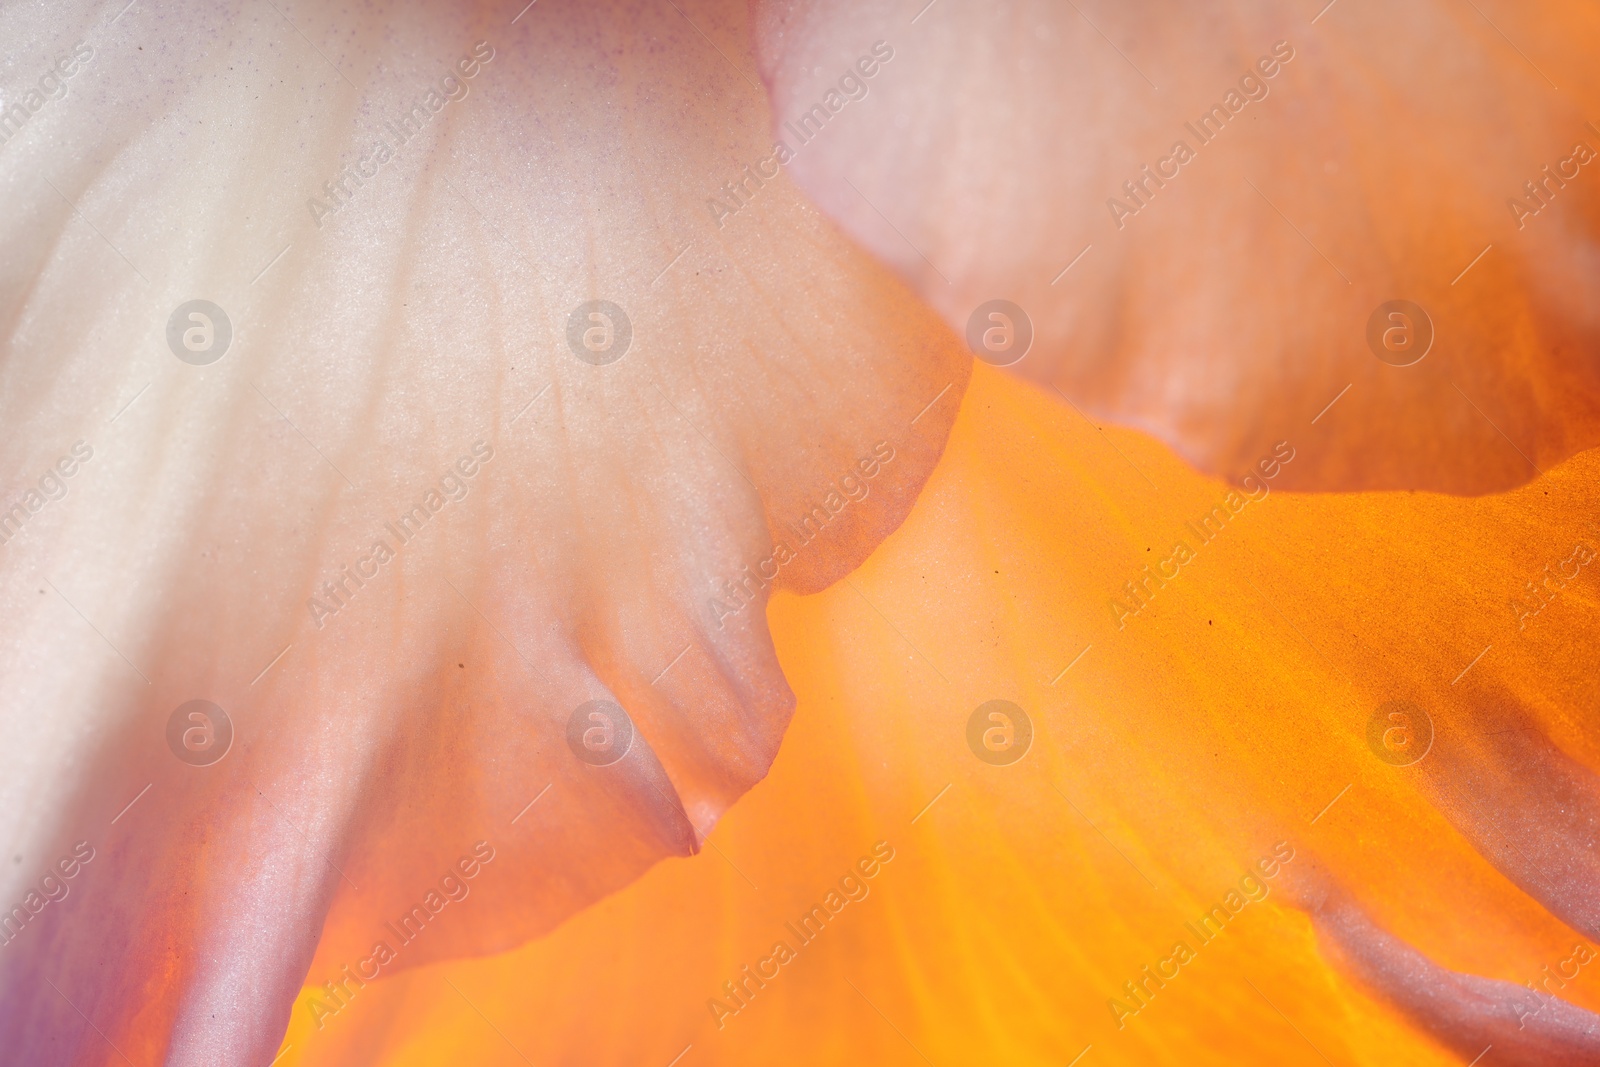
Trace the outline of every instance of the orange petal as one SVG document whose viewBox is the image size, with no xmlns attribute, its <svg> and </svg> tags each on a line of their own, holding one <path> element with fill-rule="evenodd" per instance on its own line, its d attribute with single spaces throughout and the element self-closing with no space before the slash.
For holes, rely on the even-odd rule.
<svg viewBox="0 0 1600 1067">
<path fill-rule="evenodd" d="M 1581 871 L 1591 839 L 1544 798 L 1597 763 L 1591 719 L 1597 687 L 1582 650 L 1600 609 L 1592 562 L 1527 618 L 1509 603 L 1521 580 L 1597 541 L 1588 513 L 1600 478 L 1600 453 L 1585 453 L 1517 492 L 1468 500 L 1428 494 L 1297 495 L 1274 488 L 1311 450 L 1297 447 L 1264 497 L 1242 504 L 1206 541 L 1186 528 L 1230 499 L 1227 485 L 1198 476 L 1149 437 L 1094 427 L 992 371 L 979 369 L 943 460 L 909 520 L 850 580 L 814 597 L 776 599 L 771 610 L 779 654 L 799 700 L 793 726 L 769 777 L 728 815 L 699 857 L 662 866 L 531 946 L 488 960 L 454 963 L 366 987 L 314 1021 L 310 988 L 294 1013 L 285 1062 L 423 1064 L 449 1060 L 666 1064 L 691 1045 L 680 1064 L 1055 1062 L 1123 1064 L 1348 1063 L 1464 1064 L 1493 1041 L 1489 1062 L 1589 1062 L 1600 981 L 1573 953 L 1590 935 L 1561 921 L 1593 889 L 1580 878 L 1562 885 L 1560 863 Z M 747 978 L 880 840 L 895 856 L 762 986 Z M 974 712 L 996 698 L 1020 705 L 1034 725 L 1032 748 L 1010 766 L 978 759 L 967 732 Z M 1408 766 L 1404 738 L 1370 738 L 1371 723 L 1391 700 L 1423 709 L 1434 727 L 1431 750 Z M 1119 626 L 1106 603 L 1184 540 L 1194 557 Z M 1538 749 L 1569 777 L 1502 788 L 1495 770 Z M 1487 707 L 1515 693 L 1524 740 Z M 1506 857 L 1521 849 L 1550 879 L 1530 882 Z M 1524 985 L 1558 972 L 1580 974 L 1537 998 Z M 723 982 L 745 984 L 744 1004 L 730 1016 L 712 1005 L 734 1005 Z M 1518 1030 L 1517 1006 L 1547 1005 Z"/>
</svg>

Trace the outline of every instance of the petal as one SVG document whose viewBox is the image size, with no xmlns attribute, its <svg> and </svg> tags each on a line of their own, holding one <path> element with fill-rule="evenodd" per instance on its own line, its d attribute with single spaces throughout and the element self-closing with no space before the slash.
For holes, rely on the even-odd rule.
<svg viewBox="0 0 1600 1067">
<path fill-rule="evenodd" d="M 636 1063 L 686 1064 L 1055 1062 L 1088 1064 L 1401 1063 L 1460 1067 L 1493 1043 L 1483 1062 L 1592 1062 L 1599 953 L 1565 905 L 1562 864 L 1581 872 L 1596 843 L 1566 782 L 1594 768 L 1592 638 L 1600 605 L 1592 562 L 1529 619 L 1512 611 L 1507 592 L 1596 537 L 1590 520 L 1600 454 L 1588 451 L 1517 492 L 1469 499 L 1433 494 L 1267 494 L 1245 504 L 1207 541 L 1184 529 L 1229 495 L 1139 432 L 1096 430 L 1071 412 L 985 367 L 976 372 L 946 453 L 911 517 L 849 581 L 811 598 L 778 597 L 771 607 L 777 650 L 799 700 L 793 726 L 769 778 L 728 815 L 698 858 L 662 867 L 532 946 L 367 987 L 318 1028 L 304 999 L 293 1015 L 286 1063 L 438 1061 Z M 880 840 L 895 857 L 762 987 L 747 978 Z M 973 712 L 995 698 L 1019 704 L 1035 727 L 1031 749 L 1009 766 L 980 760 L 967 737 Z M 1430 751 L 1407 766 L 1369 728 L 1390 700 L 1424 709 L 1435 728 Z M 1182 539 L 1193 557 L 1119 629 L 1106 602 Z M 1512 852 L 1521 851 L 1551 882 L 1525 880 Z M 1511 693 L 1520 719 L 1484 710 Z M 746 990 L 731 1016 L 707 1004 L 734 1005 L 723 982 Z M 1559 773 L 1540 783 L 1530 751 Z M 1170 965 L 1179 940 L 1195 958 Z M 1308 456 L 1299 449 L 1270 486 Z"/>
<path fill-rule="evenodd" d="M 917 11 L 899 3 L 788 0 L 760 5 L 757 48 L 773 99 L 775 134 L 795 146 L 795 180 L 850 234 L 908 279 L 957 331 L 984 330 L 987 302 L 1008 299 L 1031 320 L 1034 343 L 1013 370 L 1093 415 L 1149 430 L 1204 470 L 1237 480 L 1276 440 L 1305 439 L 1323 445 L 1290 475 L 1298 488 L 1428 488 L 1467 494 L 1508 488 L 1597 442 L 1597 318 L 1582 297 L 1599 283 L 1600 184 L 1582 158 L 1599 159 L 1600 135 L 1585 122 L 1599 87 L 1591 58 L 1600 36 L 1595 10 L 1576 1 L 1494 11 L 1433 1 L 1390 8 L 1332 5 L 1310 25 L 1304 14 L 1246 2 L 1204 12 L 1179 5 L 936 2 Z M 834 114 L 816 107 L 842 86 L 863 90 Z M 1383 308 L 1398 299 L 1424 309 L 1395 327 Z M 1546 182 L 1544 200 L 1529 199 L 1525 182 Z M 1403 353 L 1378 350 L 1389 328 Z"/>
<path fill-rule="evenodd" d="M 112 1054 L 179 1065 L 267 1063 L 313 955 L 353 962 L 389 940 L 388 970 L 524 943 L 671 855 L 691 854 L 727 807 L 766 773 L 793 707 L 763 619 L 771 588 L 824 588 L 899 524 L 941 450 L 970 365 L 941 324 L 776 177 L 751 194 L 736 226 L 720 226 L 705 201 L 765 147 L 763 102 L 742 49 L 742 4 L 696 9 L 542 5 L 518 17 L 462 3 L 331 8 L 193 3 L 155 9 L 6 8 L 0 26 L 22 72 L 84 47 L 64 85 L 1 146 L 4 354 L 0 369 L 0 461 L 11 496 L 4 542 L 5 805 L 16 843 L 4 899 L 18 900 L 81 841 L 94 853 L 62 900 L 23 921 L 0 981 L 7 1054 L 32 1063 L 84 1062 Z M 468 888 L 475 907 L 448 909 L 454 885 Z"/>
</svg>

